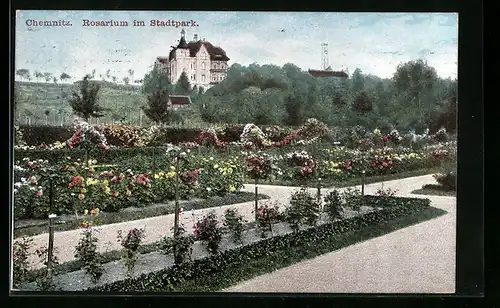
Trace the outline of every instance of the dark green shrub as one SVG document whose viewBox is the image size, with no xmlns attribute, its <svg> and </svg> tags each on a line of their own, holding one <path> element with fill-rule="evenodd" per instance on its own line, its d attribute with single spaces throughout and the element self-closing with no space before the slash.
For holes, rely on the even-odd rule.
<svg viewBox="0 0 500 308">
<path fill-rule="evenodd" d="M 160 251 L 165 254 L 174 254 L 174 262 L 176 265 L 191 261 L 192 252 L 193 248 L 192 248 L 195 241 L 195 237 L 191 234 L 187 234 L 183 227 L 179 226 L 177 232 L 177 236 L 167 236 L 161 239 L 159 245 Z"/>
<path fill-rule="evenodd" d="M 342 200 L 340 194 L 337 190 L 332 190 L 326 197 L 325 195 L 324 202 L 325 200 L 324 209 L 326 213 L 327 213 L 330 220 L 333 220 L 337 218 L 341 218 L 342 216 L 343 209 L 342 208 Z"/>
<path fill-rule="evenodd" d="M 234 243 L 238 244 L 242 244 L 242 237 L 244 229 L 244 223 L 246 222 L 241 214 L 240 215 L 237 208 L 233 209 L 230 208 L 225 211 L 224 220 L 224 225 L 226 232 L 230 234 L 232 239 Z"/>
<path fill-rule="evenodd" d="M 22 125 L 19 127 L 23 132 L 23 138 L 28 146 L 37 146 L 43 143 L 47 144 L 51 144 L 57 141 L 63 142 L 67 140 L 72 136 L 74 132 L 72 127 L 48 126 L 34 126 Z"/>
<path fill-rule="evenodd" d="M 97 283 L 104 271 L 102 264 L 102 259 L 101 255 L 97 250 L 97 246 L 98 238 L 93 235 L 94 229 L 89 228 L 82 231 L 82 237 L 79 242 L 75 249 L 75 258 L 84 264 L 84 268 L 86 272 L 91 278 L 94 283 Z"/>
<path fill-rule="evenodd" d="M 208 251 L 212 254 L 216 254 L 218 251 L 220 243 L 222 239 L 222 230 L 218 226 L 218 221 L 215 212 L 211 212 L 195 223 L 195 227 L 194 225 L 195 230 L 194 232 L 196 239 L 201 240 L 205 244 Z"/>
<path fill-rule="evenodd" d="M 301 225 L 306 225 L 313 226 L 316 222 L 319 217 L 319 212 L 320 204 L 316 201 L 318 200 L 303 187 L 301 190 L 293 194 L 290 201 L 290 207 L 286 211 L 286 219 L 293 231 L 298 231 Z"/>
<path fill-rule="evenodd" d="M 31 238 L 23 237 L 22 239 L 14 241 L 13 246 L 13 253 L 12 257 L 13 265 L 13 288 L 19 288 L 20 284 L 26 280 L 30 265 L 28 260 L 29 252 L 33 243 L 33 239 Z"/>
</svg>

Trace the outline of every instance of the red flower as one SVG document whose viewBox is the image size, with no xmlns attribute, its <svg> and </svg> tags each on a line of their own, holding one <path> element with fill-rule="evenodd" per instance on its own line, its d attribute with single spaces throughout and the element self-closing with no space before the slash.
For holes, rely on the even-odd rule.
<svg viewBox="0 0 500 308">
<path fill-rule="evenodd" d="M 181 214 L 182 212 L 182 210 L 180 208 L 178 211 L 178 214 Z"/>
<path fill-rule="evenodd" d="M 41 191 L 37 191 L 34 196 L 34 197 L 38 198 L 42 196 L 42 192 Z"/>
<path fill-rule="evenodd" d="M 385 162 L 383 162 L 382 165 L 383 167 L 387 167 L 389 165 Z"/>
<path fill-rule="evenodd" d="M 89 228 L 89 224 L 84 222 L 82 222 L 81 224 L 80 222 L 80 227 L 83 228 L 88 229 Z"/>
<path fill-rule="evenodd" d="M 376 165 L 376 163 L 372 162 L 371 165 L 373 167 L 377 166 Z"/>
<path fill-rule="evenodd" d="M 68 186 L 69 188 L 76 187 L 83 187 L 83 178 L 80 176 L 72 176 L 71 179 L 71 181 Z"/>
</svg>

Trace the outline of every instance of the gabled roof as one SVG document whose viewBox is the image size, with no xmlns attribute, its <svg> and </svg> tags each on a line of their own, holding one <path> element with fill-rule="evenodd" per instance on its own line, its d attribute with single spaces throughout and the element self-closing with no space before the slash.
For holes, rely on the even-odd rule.
<svg viewBox="0 0 500 308">
<path fill-rule="evenodd" d="M 170 95 L 169 98 L 172 105 L 190 105 L 191 103 L 191 101 L 190 96 L 182 95 Z"/>
<path fill-rule="evenodd" d="M 227 56 L 225 52 L 222 48 L 214 46 L 209 42 L 200 40 L 196 42 L 192 41 L 187 44 L 182 36 L 179 45 L 171 50 L 169 56 L 169 60 L 175 59 L 175 50 L 179 48 L 185 49 L 189 49 L 191 57 L 195 57 L 203 44 L 208 52 L 212 61 L 228 61 L 230 60 Z"/>
</svg>

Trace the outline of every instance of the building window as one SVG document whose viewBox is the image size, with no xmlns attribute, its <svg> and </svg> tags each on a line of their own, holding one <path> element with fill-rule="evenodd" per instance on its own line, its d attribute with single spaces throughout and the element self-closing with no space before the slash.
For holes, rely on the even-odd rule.
<svg viewBox="0 0 500 308">
<path fill-rule="evenodd" d="M 202 62 L 202 70 L 206 69 L 205 68 L 205 62 Z"/>
<path fill-rule="evenodd" d="M 219 80 L 223 80 L 223 77 L 221 76 L 220 75 Z"/>
<path fill-rule="evenodd" d="M 193 69 L 193 63 L 190 64 L 191 69 Z"/>
<path fill-rule="evenodd" d="M 196 74 L 192 74 L 191 76 L 191 80 L 194 81 L 196 80 L 195 75 Z"/>
<path fill-rule="evenodd" d="M 205 75 L 202 75 L 202 82 L 205 82 Z"/>
<path fill-rule="evenodd" d="M 215 66 L 215 69 L 219 69 L 218 68 L 217 62 L 214 66 Z"/>
</svg>

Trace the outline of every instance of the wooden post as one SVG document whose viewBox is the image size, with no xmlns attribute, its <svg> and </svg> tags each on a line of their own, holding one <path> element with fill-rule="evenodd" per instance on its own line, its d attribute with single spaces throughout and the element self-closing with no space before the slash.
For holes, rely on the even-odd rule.
<svg viewBox="0 0 500 308">
<path fill-rule="evenodd" d="M 156 170 L 156 145 L 154 145 L 153 148 L 153 171 L 152 169 L 153 177 L 153 181 L 155 180 Z"/>
<path fill-rule="evenodd" d="M 256 176 L 255 181 L 255 220 L 257 223 L 258 219 L 258 214 L 257 216 L 258 208 L 258 179 Z"/>
<path fill-rule="evenodd" d="M 49 217 L 49 237 L 48 250 L 47 271 L 47 277 L 50 281 L 52 278 L 53 273 L 52 271 L 53 263 L 52 265 L 53 256 L 53 252 L 54 232 L 54 228 L 53 219 L 57 216 L 54 214 L 50 214 Z"/>
<path fill-rule="evenodd" d="M 363 169 L 362 174 L 362 182 L 361 191 L 361 195 L 364 196 L 364 192 L 365 180 L 365 172 Z"/>
</svg>

